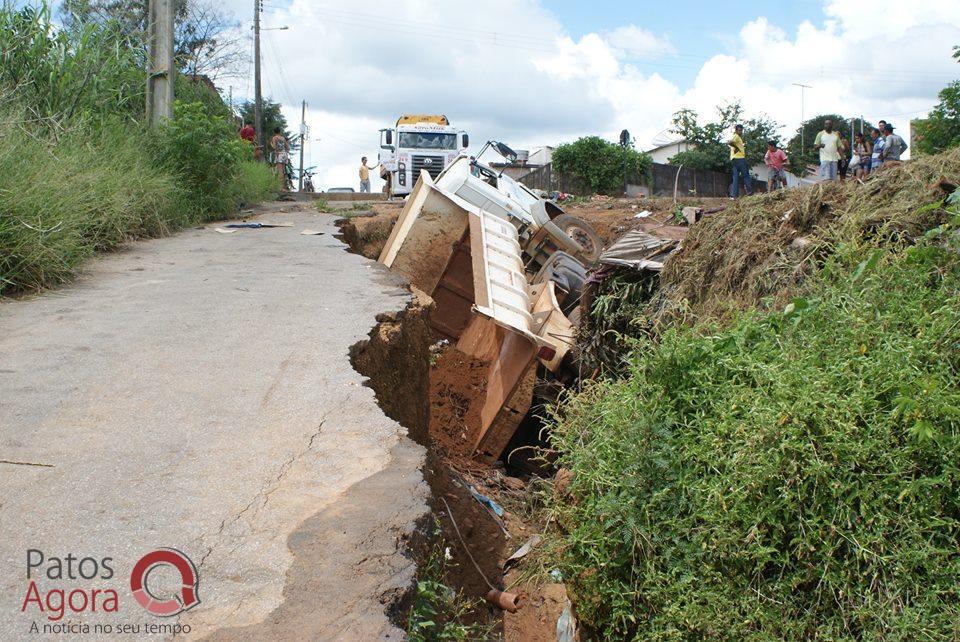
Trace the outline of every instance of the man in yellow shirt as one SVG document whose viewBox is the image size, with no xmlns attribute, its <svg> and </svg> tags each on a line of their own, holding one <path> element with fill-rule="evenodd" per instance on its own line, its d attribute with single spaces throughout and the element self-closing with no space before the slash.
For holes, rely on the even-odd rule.
<svg viewBox="0 0 960 642">
<path fill-rule="evenodd" d="M 361 161 L 361 165 L 359 169 L 360 187 L 360 193 L 370 193 L 370 170 L 376 168 L 379 164 L 372 168 L 367 166 L 367 157 L 362 157 Z"/>
<path fill-rule="evenodd" d="M 737 198 L 739 195 L 739 184 L 742 177 L 746 195 L 752 195 L 752 182 L 747 162 L 745 156 L 745 144 L 742 137 L 743 133 L 743 126 L 738 123 L 735 127 L 733 136 L 727 142 L 730 148 L 730 155 L 732 167 L 732 172 L 733 182 L 730 194 L 731 198 Z"/>
</svg>

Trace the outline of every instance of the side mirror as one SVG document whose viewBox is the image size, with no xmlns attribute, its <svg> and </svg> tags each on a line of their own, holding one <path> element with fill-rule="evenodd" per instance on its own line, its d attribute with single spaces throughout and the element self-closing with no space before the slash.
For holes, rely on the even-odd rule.
<svg viewBox="0 0 960 642">
<path fill-rule="evenodd" d="M 511 163 L 516 161 L 518 157 L 515 151 L 505 144 L 500 142 L 495 142 L 494 146 L 498 153 L 499 153 L 504 157 L 508 159 Z"/>
<path fill-rule="evenodd" d="M 385 133 L 385 144 L 388 145 L 392 145 L 393 143 L 393 135 L 392 137 L 393 131 L 391 130 L 386 130 Z"/>
<path fill-rule="evenodd" d="M 465 133 L 463 134 L 462 135 L 462 148 L 465 149 L 469 147 L 469 135 Z"/>
</svg>

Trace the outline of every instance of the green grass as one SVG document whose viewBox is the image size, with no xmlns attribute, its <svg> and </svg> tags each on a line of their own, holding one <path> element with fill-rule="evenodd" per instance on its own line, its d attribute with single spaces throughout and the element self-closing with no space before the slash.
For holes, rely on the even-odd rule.
<svg viewBox="0 0 960 642">
<path fill-rule="evenodd" d="M 41 139 L 15 124 L 0 125 L 0 260 L 0 294 L 52 286 L 70 279 L 81 262 L 96 252 L 109 250 L 128 240 L 167 234 L 182 227 L 233 214 L 241 203 L 264 199 L 275 188 L 271 172 L 264 165 L 245 161 L 217 197 L 217 209 L 197 209 L 180 178 L 158 168 L 145 149 L 143 138 L 134 127 L 114 126 L 102 132 L 77 131 L 63 135 L 56 141 Z"/>
<path fill-rule="evenodd" d="M 416 587 L 416 592 L 407 625 L 408 639 L 412 642 L 439 642 L 489 639 L 489 632 L 483 626 L 464 624 L 462 621 L 476 604 L 443 582 L 447 563 L 442 539 L 437 539 L 426 562 L 420 566 Z M 440 527 L 435 525 L 437 535 Z"/>
<path fill-rule="evenodd" d="M 840 248 L 807 283 L 806 295 L 778 312 L 744 312 L 722 327 L 705 323 L 667 328 L 656 342 L 639 340 L 624 379 L 594 382 L 564 405 L 552 433 L 560 464 L 574 472 L 570 496 L 551 505 L 562 535 L 554 543 L 581 619 L 604 639 L 674 640 L 957 640 L 960 632 L 960 336 L 960 242 L 955 227 L 931 233 L 916 246 L 900 249 Z"/>
</svg>

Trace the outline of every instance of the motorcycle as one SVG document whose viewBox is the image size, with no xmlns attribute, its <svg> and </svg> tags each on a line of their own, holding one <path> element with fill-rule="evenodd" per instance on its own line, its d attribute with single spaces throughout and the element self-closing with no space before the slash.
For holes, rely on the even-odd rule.
<svg viewBox="0 0 960 642">
<path fill-rule="evenodd" d="M 312 168 L 307 168 L 303 170 L 303 180 L 302 191 L 306 193 L 314 193 L 315 189 L 312 178 L 315 173 Z"/>
</svg>

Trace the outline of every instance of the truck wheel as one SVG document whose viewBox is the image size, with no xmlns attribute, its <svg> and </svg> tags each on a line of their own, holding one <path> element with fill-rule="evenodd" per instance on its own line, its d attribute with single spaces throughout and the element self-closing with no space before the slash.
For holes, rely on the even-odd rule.
<svg viewBox="0 0 960 642">
<path fill-rule="evenodd" d="M 551 221 L 557 226 L 580 246 L 584 257 L 590 262 L 594 262 L 598 260 L 603 248 L 601 239 L 589 223 L 569 214 L 562 214 Z"/>
</svg>

